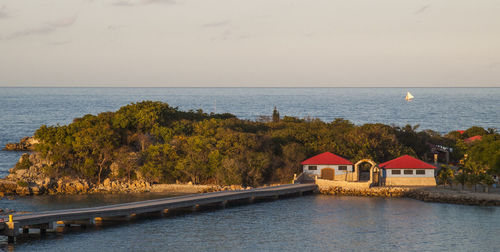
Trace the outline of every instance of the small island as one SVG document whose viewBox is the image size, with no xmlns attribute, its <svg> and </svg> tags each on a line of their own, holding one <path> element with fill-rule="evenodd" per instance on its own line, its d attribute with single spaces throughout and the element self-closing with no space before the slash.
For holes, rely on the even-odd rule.
<svg viewBox="0 0 500 252">
<path fill-rule="evenodd" d="M 475 127 L 462 131 L 454 131 L 445 135 L 429 130 L 418 131 L 418 126 L 407 125 L 403 127 L 375 124 L 356 125 L 347 120 L 339 119 L 329 122 L 311 118 L 281 117 L 276 107 L 271 117 L 263 116 L 258 121 L 242 120 L 231 114 L 208 114 L 201 111 L 182 111 L 163 102 L 144 101 L 124 106 L 117 111 L 84 116 L 76 119 L 69 125 L 41 126 L 32 137 L 23 139 L 21 143 L 7 145 L 7 150 L 24 150 L 30 152 L 23 155 L 7 177 L 0 181 L 0 193 L 20 195 L 105 193 L 114 192 L 143 192 L 163 190 L 189 190 L 197 192 L 237 189 L 275 184 L 289 184 L 303 170 L 301 162 L 312 156 L 325 152 L 332 152 L 351 160 L 371 159 L 378 164 L 407 154 L 429 163 L 438 163 L 437 183 L 444 185 L 457 184 L 474 186 L 480 184 L 487 189 L 496 182 L 493 178 L 500 175 L 500 135 L 495 130 Z M 324 193 L 339 194 L 341 190 L 333 189 Z M 378 196 L 387 196 L 385 191 Z"/>
</svg>

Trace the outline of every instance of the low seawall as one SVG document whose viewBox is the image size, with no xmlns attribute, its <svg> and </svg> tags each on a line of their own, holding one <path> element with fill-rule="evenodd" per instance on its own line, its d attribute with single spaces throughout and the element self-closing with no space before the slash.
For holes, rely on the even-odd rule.
<svg viewBox="0 0 500 252">
<path fill-rule="evenodd" d="M 403 197 L 410 198 L 427 202 L 432 202 L 458 204 L 468 205 L 489 206 L 500 206 L 500 194 L 496 193 L 477 193 L 453 190 L 435 187 L 370 187 L 367 183 L 359 182 L 331 181 L 318 179 L 316 182 L 319 192 L 323 194 L 332 195 L 358 196 L 375 197 Z"/>
</svg>

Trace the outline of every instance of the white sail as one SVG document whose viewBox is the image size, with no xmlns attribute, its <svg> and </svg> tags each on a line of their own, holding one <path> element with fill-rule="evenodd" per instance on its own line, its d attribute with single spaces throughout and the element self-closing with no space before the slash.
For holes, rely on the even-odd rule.
<svg viewBox="0 0 500 252">
<path fill-rule="evenodd" d="M 405 99 L 408 100 L 410 100 L 414 98 L 414 96 L 409 92 L 407 92 Z"/>
</svg>

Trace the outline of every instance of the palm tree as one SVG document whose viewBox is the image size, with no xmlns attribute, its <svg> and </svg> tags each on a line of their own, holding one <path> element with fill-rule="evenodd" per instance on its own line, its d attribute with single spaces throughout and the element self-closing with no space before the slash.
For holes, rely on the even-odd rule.
<svg viewBox="0 0 500 252">
<path fill-rule="evenodd" d="M 468 175 L 465 170 L 466 169 L 460 169 L 456 175 L 454 175 L 454 179 L 457 183 L 461 184 L 461 190 L 463 191 L 465 183 L 468 181 Z"/>
<path fill-rule="evenodd" d="M 442 183 L 444 188 L 446 185 L 446 184 L 450 185 L 451 188 L 452 184 L 452 183 L 454 175 L 453 170 L 446 165 L 442 165 L 442 169 L 439 172 L 438 176 L 440 183 Z"/>
<path fill-rule="evenodd" d="M 481 175 L 481 183 L 485 185 L 485 192 L 488 193 L 489 193 L 489 187 L 495 183 L 494 179 L 493 178 L 490 174 L 484 173 L 482 174 Z"/>
<path fill-rule="evenodd" d="M 477 190 L 477 185 L 480 181 L 481 183 L 481 177 L 483 173 L 484 175 L 484 170 L 482 166 L 479 164 L 473 161 L 470 161 L 466 163 L 465 167 L 468 172 L 468 181 L 472 184 L 474 185 L 474 192 L 478 191 Z"/>
</svg>

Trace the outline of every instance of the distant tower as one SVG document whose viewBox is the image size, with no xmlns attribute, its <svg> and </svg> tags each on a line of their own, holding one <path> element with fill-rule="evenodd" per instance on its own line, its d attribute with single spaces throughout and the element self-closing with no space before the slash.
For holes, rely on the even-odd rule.
<svg viewBox="0 0 500 252">
<path fill-rule="evenodd" d="M 280 120 L 280 115 L 275 105 L 272 116 L 272 121 L 275 122 L 279 122 Z"/>
</svg>

